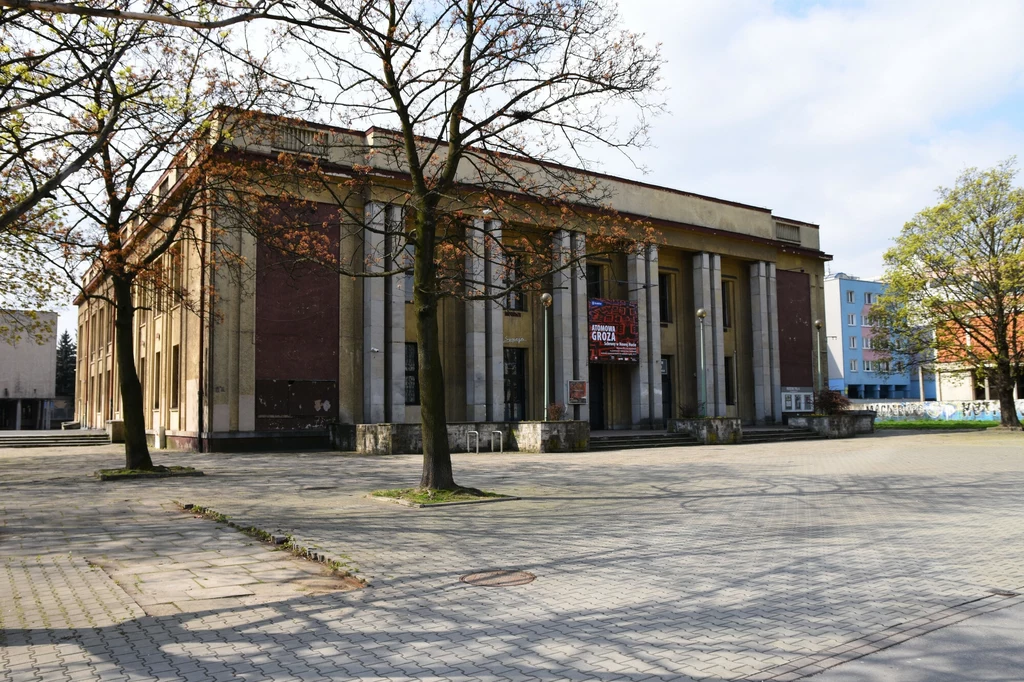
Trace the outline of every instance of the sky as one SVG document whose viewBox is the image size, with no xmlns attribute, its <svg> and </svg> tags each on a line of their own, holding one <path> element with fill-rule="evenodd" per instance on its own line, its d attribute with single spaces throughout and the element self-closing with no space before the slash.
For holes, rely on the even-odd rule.
<svg viewBox="0 0 1024 682">
<path fill-rule="evenodd" d="M 814 2 L 807 0 L 627 0 L 619 5 L 625 26 L 661 44 L 668 113 L 654 120 L 650 147 L 633 156 L 648 174 L 609 163 L 605 171 L 684 190 L 770 208 L 778 215 L 819 224 L 823 250 L 835 256 L 828 268 L 869 279 L 882 275 L 882 255 L 907 220 L 936 201 L 935 188 L 952 185 L 965 167 L 990 167 L 1015 154 L 1024 165 L 1024 2 L 1017 0 L 846 0 Z"/>
<path fill-rule="evenodd" d="M 626 0 L 619 5 L 624 25 L 661 44 L 667 113 L 654 120 L 650 146 L 632 157 L 647 173 L 610 154 L 601 170 L 612 174 L 772 209 L 776 215 L 820 224 L 822 250 L 835 256 L 828 269 L 873 279 L 882 275 L 882 255 L 902 226 L 918 211 L 934 203 L 936 187 L 953 184 L 964 167 L 990 167 L 1014 154 L 1024 163 L 1024 0 Z M 59 325 L 75 333 L 75 314 L 66 308 Z"/>
</svg>

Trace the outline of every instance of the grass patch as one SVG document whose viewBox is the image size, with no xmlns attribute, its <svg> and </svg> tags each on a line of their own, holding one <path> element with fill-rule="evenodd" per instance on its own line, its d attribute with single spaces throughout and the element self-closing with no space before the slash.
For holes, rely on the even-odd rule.
<svg viewBox="0 0 1024 682">
<path fill-rule="evenodd" d="M 463 488 L 456 490 L 435 490 L 416 488 L 378 490 L 371 492 L 371 496 L 399 500 L 416 504 L 426 505 L 478 501 L 485 499 L 509 498 L 510 496 L 488 491 L 484 491 L 467 488 Z"/>
<path fill-rule="evenodd" d="M 181 476 L 203 476 L 203 472 L 192 467 L 174 466 L 156 466 L 152 469 L 101 469 L 96 472 L 96 476 L 101 480 L 119 480 L 145 478 L 163 478 Z"/>
<path fill-rule="evenodd" d="M 961 430 L 965 429 L 982 430 L 1000 426 L 998 421 L 984 421 L 952 420 L 948 421 L 936 420 L 908 420 L 906 421 L 884 421 L 875 423 L 875 430 Z"/>
</svg>

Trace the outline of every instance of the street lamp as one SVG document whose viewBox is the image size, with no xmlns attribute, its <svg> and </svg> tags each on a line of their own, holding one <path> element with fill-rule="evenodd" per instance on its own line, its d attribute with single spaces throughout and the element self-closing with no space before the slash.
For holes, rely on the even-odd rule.
<svg viewBox="0 0 1024 682">
<path fill-rule="evenodd" d="M 544 406 L 543 417 L 544 421 L 548 421 L 549 405 L 549 379 L 550 375 L 549 368 L 549 352 L 548 348 L 549 344 L 548 317 L 548 310 L 552 304 L 553 299 L 550 293 L 543 293 L 540 298 L 542 304 L 544 309 L 543 313 L 544 323 Z"/>
<path fill-rule="evenodd" d="M 699 352 L 700 378 L 699 385 L 699 404 L 700 416 L 707 417 L 706 399 L 705 352 L 705 320 L 707 312 L 704 308 L 700 308 L 695 312 L 699 322 L 700 335 Z"/>
<path fill-rule="evenodd" d="M 823 322 L 819 319 L 815 319 L 814 324 L 817 331 L 815 336 L 816 344 L 817 368 L 817 378 L 816 385 L 818 394 L 822 391 L 822 377 L 821 354 L 820 341 Z"/>
</svg>

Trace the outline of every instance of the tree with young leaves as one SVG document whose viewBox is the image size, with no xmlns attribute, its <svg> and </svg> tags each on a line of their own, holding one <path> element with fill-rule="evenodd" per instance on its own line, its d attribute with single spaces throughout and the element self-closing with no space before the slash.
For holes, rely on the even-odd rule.
<svg viewBox="0 0 1024 682">
<path fill-rule="evenodd" d="M 1024 373 L 1024 189 L 1014 186 L 1017 171 L 1013 157 L 989 170 L 970 168 L 961 173 L 953 187 L 938 189 L 939 203 L 922 211 L 906 224 L 893 247 L 885 253 L 886 289 L 869 317 L 875 327 L 874 348 L 893 371 L 947 363 L 955 368 L 970 370 L 988 379 L 1000 403 L 1002 425 L 1020 429 L 1013 398 L 1014 386 Z"/>
<path fill-rule="evenodd" d="M 594 146 L 628 151 L 645 143 L 648 115 L 658 110 L 659 52 L 643 43 L 642 37 L 622 28 L 614 5 L 604 0 L 315 0 L 299 5 L 321 24 L 350 28 L 344 35 L 331 35 L 318 28 L 289 27 L 289 33 L 305 47 L 317 76 L 303 81 L 331 111 L 334 122 L 361 127 L 375 126 L 372 149 L 338 191 L 354 191 L 362 184 L 392 185 L 389 203 L 401 205 L 408 220 L 392 227 L 372 223 L 356 212 L 346 216 L 364 238 L 379 238 L 391 255 L 412 252 L 409 262 L 382 254 L 375 272 L 356 259 L 339 262 L 339 271 L 357 277 L 392 276 L 410 268 L 413 273 L 424 455 L 421 487 L 435 489 L 457 489 L 451 466 L 438 329 L 439 302 L 448 295 L 469 299 L 503 297 L 509 289 L 490 290 L 466 264 L 468 256 L 486 259 L 507 272 L 513 262 L 522 266 L 516 286 L 539 286 L 555 269 L 577 267 L 580 258 L 552 257 L 551 232 L 562 228 L 587 232 L 590 252 L 638 250 L 652 242 L 650 229 L 619 218 L 605 208 L 610 192 L 599 177 L 582 172 L 593 165 L 588 156 Z M 482 217 L 503 225 L 502 240 L 491 240 L 474 226 Z"/>
<path fill-rule="evenodd" d="M 244 180 L 249 169 L 223 157 L 223 148 L 241 117 L 224 115 L 226 110 L 244 112 L 252 108 L 275 110 L 287 96 L 286 87 L 268 75 L 267 61 L 242 50 L 230 50 L 209 37 L 159 24 L 146 26 L 148 40 L 135 47 L 116 76 L 95 81 L 81 126 L 88 131 L 104 130 L 112 102 L 122 101 L 114 129 L 100 140 L 99 151 L 56 189 L 52 206 L 64 218 L 58 223 L 31 223 L 26 226 L 41 242 L 57 246 L 59 256 L 41 248 L 35 254 L 64 275 L 77 291 L 79 302 L 98 300 L 113 310 L 114 350 L 125 435 L 126 468 L 147 470 L 153 467 L 146 438 L 142 385 L 136 367 L 134 335 L 136 314 L 173 301 L 189 309 L 209 294 L 176 275 L 184 249 L 193 249 L 208 269 L 217 258 L 222 262 L 237 258 L 219 232 L 208 228 L 212 212 L 259 215 L 260 201 L 238 200 L 237 194 L 256 181 Z"/>
</svg>

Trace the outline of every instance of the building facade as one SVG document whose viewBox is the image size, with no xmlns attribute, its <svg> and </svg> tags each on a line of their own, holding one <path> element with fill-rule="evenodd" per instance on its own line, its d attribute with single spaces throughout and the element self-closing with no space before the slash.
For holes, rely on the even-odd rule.
<svg viewBox="0 0 1024 682">
<path fill-rule="evenodd" d="M 824 262 L 817 225 L 775 216 L 767 209 L 608 176 L 587 175 L 603 186 L 617 215 L 650 222 L 660 233 L 656 244 L 639 253 L 593 253 L 587 222 L 546 234 L 553 255 L 578 264 L 547 276 L 538 291 L 513 292 L 498 300 L 443 299 L 439 315 L 447 417 L 452 422 L 540 420 L 549 412 L 544 396 L 569 418 L 589 421 L 593 430 L 663 428 L 666 419 L 686 415 L 733 416 L 750 423 L 782 421 L 785 409 L 801 411 L 817 380 L 812 320 L 824 316 Z M 409 276 L 347 277 L 320 267 L 294 268 L 250 234 L 223 227 L 220 238 L 253 271 L 242 277 L 230 267 L 206 268 L 197 248 L 175 253 L 170 266 L 200 306 L 160 299 L 136 315 L 135 352 L 145 398 L 148 428 L 184 448 L 243 449 L 268 444 L 321 444 L 331 424 L 419 422 L 420 413 L 415 322 Z M 101 300 L 79 298 L 79 420 L 95 427 L 120 414 L 111 311 Z M 466 241 L 480 246 L 467 254 L 465 269 L 483 290 L 500 288 L 489 244 L 504 243 L 515 228 L 479 214 L 467 229 Z M 392 172 L 346 202 L 371 226 L 407 220 L 395 190 L 401 191 L 401 172 Z M 336 225 L 326 225 L 326 234 L 341 254 L 364 254 L 366 272 L 392 269 L 382 230 L 351 233 Z M 625 311 L 617 320 L 632 340 L 630 358 L 601 355 L 610 325 L 594 322 L 615 309 Z M 319 128 L 347 140 L 341 149 L 364 148 L 356 158 L 367 159 L 379 132 Z M 276 146 L 252 139 L 237 142 L 244 154 L 273 155 Z M 353 160 L 328 149 L 323 156 L 341 170 Z M 329 199 L 314 197 L 325 216 L 335 207 Z M 544 365 L 545 314 L 549 325 L 547 372 Z M 544 292 L 553 296 L 550 309 L 540 303 Z M 170 168 L 165 179 L 173 186 L 177 171 Z"/>
<path fill-rule="evenodd" d="M 824 286 L 827 336 L 829 388 L 843 393 L 852 399 L 875 400 L 933 400 L 937 398 L 935 377 L 933 373 L 913 369 L 895 373 L 872 347 L 873 329 L 869 321 L 871 308 L 886 288 L 882 282 L 860 279 L 844 273 L 837 273 L 826 277 Z"/>
<path fill-rule="evenodd" d="M 39 329 L 39 334 L 25 333 L 16 341 L 0 339 L 0 430 L 38 430 L 51 428 L 56 380 L 56 339 L 57 313 L 35 312 L 30 319 L 27 313 L 19 311 L 5 311 L 7 317 L 24 317 L 23 326 Z"/>
</svg>

